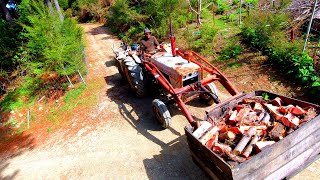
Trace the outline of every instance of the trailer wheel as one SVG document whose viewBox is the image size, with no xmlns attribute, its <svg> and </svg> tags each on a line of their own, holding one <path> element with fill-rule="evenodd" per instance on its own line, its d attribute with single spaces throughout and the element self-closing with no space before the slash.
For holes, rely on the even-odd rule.
<svg viewBox="0 0 320 180">
<path fill-rule="evenodd" d="M 146 94 L 146 90 L 145 85 L 143 72 L 141 67 L 129 56 L 123 61 L 123 72 L 130 86 L 130 87 L 137 97 L 144 97 Z"/>
<path fill-rule="evenodd" d="M 154 99 L 152 102 L 152 109 L 156 117 L 156 118 L 163 128 L 167 128 L 170 127 L 171 123 L 171 116 L 169 111 L 167 107 L 162 101 L 158 99 Z"/>
<path fill-rule="evenodd" d="M 218 101 L 214 99 L 206 93 L 200 93 L 199 98 L 205 102 L 206 104 L 211 105 L 214 103 L 218 103 L 215 101 Z M 215 84 L 213 82 L 208 84 L 204 87 L 207 89 L 216 96 L 216 99 L 218 99 L 218 92 Z"/>
</svg>

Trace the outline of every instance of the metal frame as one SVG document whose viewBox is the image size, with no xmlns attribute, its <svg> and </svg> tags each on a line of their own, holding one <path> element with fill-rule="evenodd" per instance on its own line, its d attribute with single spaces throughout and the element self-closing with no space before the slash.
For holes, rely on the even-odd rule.
<svg viewBox="0 0 320 180">
<path fill-rule="evenodd" d="M 227 90 L 232 96 L 239 94 L 239 93 L 236 89 L 231 83 L 217 68 L 212 65 L 206 60 L 194 52 L 187 50 L 189 51 L 178 50 L 176 54 L 185 59 L 198 65 L 201 69 L 202 76 L 204 72 L 208 73 L 208 77 L 203 79 L 197 83 L 194 83 L 184 87 L 180 88 L 174 88 L 168 81 L 160 71 L 154 64 L 150 62 L 149 57 L 143 55 L 143 63 L 147 69 L 162 86 L 163 88 L 171 94 L 176 103 L 179 107 L 191 125 L 196 128 L 200 126 L 199 122 L 194 120 L 194 119 L 187 108 L 185 102 L 192 100 L 194 96 L 189 97 L 191 98 L 184 99 L 184 95 L 189 93 L 193 94 L 197 94 L 201 92 L 206 92 L 214 99 L 215 99 L 213 95 L 204 87 L 208 84 L 215 81 L 219 81 Z"/>
</svg>

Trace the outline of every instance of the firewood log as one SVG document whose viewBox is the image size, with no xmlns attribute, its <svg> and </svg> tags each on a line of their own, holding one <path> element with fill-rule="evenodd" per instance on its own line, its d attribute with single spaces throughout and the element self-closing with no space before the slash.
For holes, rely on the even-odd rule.
<svg viewBox="0 0 320 180">
<path fill-rule="evenodd" d="M 241 153 L 246 146 L 247 144 L 250 140 L 252 136 L 256 133 L 256 129 L 255 127 L 251 127 L 243 136 L 242 138 L 233 151 L 233 153 L 237 155 L 240 154 L 241 154 Z"/>
<path fill-rule="evenodd" d="M 263 111 L 264 109 L 261 103 L 255 102 L 253 108 L 253 110 Z"/>
<path fill-rule="evenodd" d="M 229 131 L 225 132 L 221 134 L 220 133 L 218 137 L 219 141 L 223 141 L 227 139 L 230 139 L 231 140 L 235 138 L 235 133 L 231 132 L 232 131 Z"/>
<path fill-rule="evenodd" d="M 261 124 L 268 125 L 270 121 L 271 118 L 269 113 L 267 112 L 265 112 L 264 115 L 263 119 L 260 121 Z"/>
<path fill-rule="evenodd" d="M 212 127 L 210 127 L 207 132 L 204 133 L 199 139 L 200 143 L 201 142 L 204 146 L 208 140 L 216 134 L 219 130 L 220 129 L 216 126 Z"/>
<path fill-rule="evenodd" d="M 246 161 L 246 159 L 238 156 L 232 153 L 232 151 L 231 147 L 228 146 L 220 143 L 216 143 L 214 146 L 214 148 L 218 148 L 224 153 L 232 160 L 238 162 L 242 162 Z"/>
<path fill-rule="evenodd" d="M 253 149 L 253 146 L 258 142 L 259 138 L 258 134 L 256 133 L 253 137 L 248 145 L 245 149 L 242 155 L 247 158 L 249 157 Z"/>
<path fill-rule="evenodd" d="M 306 113 L 308 111 L 306 111 L 300 107 L 298 106 L 290 108 L 290 112 L 295 115 L 302 115 Z"/>
<path fill-rule="evenodd" d="M 298 126 L 300 121 L 298 117 L 295 116 L 291 113 L 286 114 L 288 115 L 283 116 L 280 120 L 285 126 L 295 128 Z"/>
<path fill-rule="evenodd" d="M 309 108 L 308 108 L 305 115 L 304 116 L 300 123 L 301 124 L 302 124 L 312 119 L 316 116 L 317 116 L 317 112 L 315 108 L 313 107 Z"/>
<path fill-rule="evenodd" d="M 269 110 L 274 118 L 277 120 L 280 120 L 283 116 L 284 115 L 279 112 L 279 107 L 275 106 L 274 106 L 271 104 L 264 104 Z"/>
<path fill-rule="evenodd" d="M 239 124 L 243 124 L 242 123 L 244 119 L 250 111 L 251 109 L 246 107 L 242 109 L 238 112 L 236 119 L 236 121 L 240 122 L 239 123 Z"/>
<path fill-rule="evenodd" d="M 232 124 L 235 124 L 237 122 L 236 119 L 238 112 L 237 110 L 236 110 L 232 112 L 229 118 L 229 122 Z"/>
<path fill-rule="evenodd" d="M 283 102 L 283 100 L 279 97 L 275 97 L 277 98 L 273 99 L 271 103 L 274 105 L 280 107 L 278 106 L 282 106 Z"/>
<path fill-rule="evenodd" d="M 206 121 L 204 121 L 199 128 L 196 129 L 193 133 L 193 134 L 198 140 L 211 126 L 212 128 L 212 124 Z"/>
<path fill-rule="evenodd" d="M 286 129 L 285 131 L 285 126 L 280 123 L 276 123 L 275 125 L 269 133 L 270 138 L 275 140 L 279 140 L 283 138 L 285 135 Z"/>
</svg>

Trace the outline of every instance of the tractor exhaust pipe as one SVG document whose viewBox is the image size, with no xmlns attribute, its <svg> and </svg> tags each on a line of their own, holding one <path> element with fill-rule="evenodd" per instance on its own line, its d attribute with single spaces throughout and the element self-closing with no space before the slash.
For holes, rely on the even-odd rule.
<svg viewBox="0 0 320 180">
<path fill-rule="evenodd" d="M 172 54 L 174 56 L 176 56 L 176 48 L 175 37 L 173 33 L 172 23 L 172 19 L 170 19 L 170 39 Z"/>
</svg>

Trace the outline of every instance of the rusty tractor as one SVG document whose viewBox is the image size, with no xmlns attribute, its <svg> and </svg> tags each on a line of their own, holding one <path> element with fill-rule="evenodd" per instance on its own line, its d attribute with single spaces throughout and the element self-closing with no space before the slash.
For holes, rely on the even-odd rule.
<svg viewBox="0 0 320 180">
<path fill-rule="evenodd" d="M 138 51 L 137 45 L 133 46 L 128 46 L 123 43 L 118 50 L 114 50 L 116 57 L 116 65 L 121 75 L 125 78 L 134 94 L 138 97 L 142 97 L 151 92 L 160 96 L 152 101 L 152 109 L 158 121 L 164 128 L 168 128 L 171 123 L 171 116 L 167 105 L 171 103 L 177 104 L 189 122 L 194 127 L 199 127 L 199 122 L 194 120 L 194 118 L 188 110 L 185 103 L 199 97 L 201 100 L 209 105 L 220 102 L 214 81 L 219 81 L 227 90 L 231 95 L 235 95 L 239 93 L 226 77 L 216 68 L 203 58 L 196 53 L 190 50 L 177 50 L 175 47 L 175 38 L 170 27 L 170 44 L 164 45 L 162 49 L 151 55 L 151 57 L 142 52 L 139 58 L 137 49 Z"/>
</svg>

